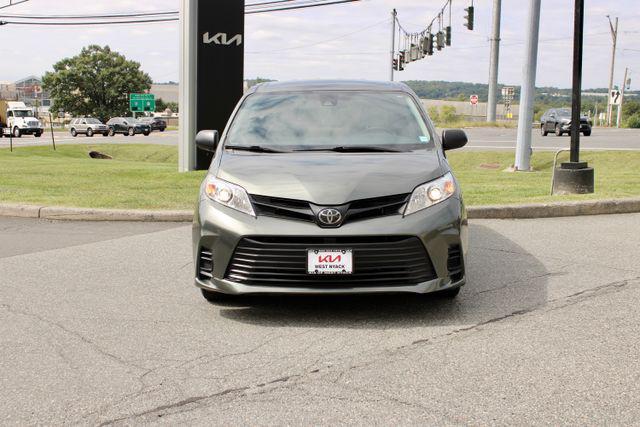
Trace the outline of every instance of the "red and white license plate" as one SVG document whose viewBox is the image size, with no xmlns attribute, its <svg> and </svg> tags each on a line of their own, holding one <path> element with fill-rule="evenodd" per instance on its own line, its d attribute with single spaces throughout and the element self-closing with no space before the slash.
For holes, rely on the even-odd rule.
<svg viewBox="0 0 640 427">
<path fill-rule="evenodd" d="M 308 249 L 308 274 L 353 274 L 353 254 L 351 249 Z"/>
</svg>

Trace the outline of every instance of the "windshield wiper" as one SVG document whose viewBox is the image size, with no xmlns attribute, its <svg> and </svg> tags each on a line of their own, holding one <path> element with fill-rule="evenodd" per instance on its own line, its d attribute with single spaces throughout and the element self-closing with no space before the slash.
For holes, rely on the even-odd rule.
<svg viewBox="0 0 640 427">
<path fill-rule="evenodd" d="M 386 147 L 372 146 L 338 146 L 334 147 L 322 148 L 298 149 L 293 151 L 322 151 L 345 152 L 351 152 L 355 153 L 360 152 L 404 152 L 407 150 L 400 150 Z"/>
<path fill-rule="evenodd" d="M 245 151 L 265 153 L 283 153 L 284 151 L 274 149 L 266 147 L 254 145 L 253 146 L 235 145 L 225 145 L 225 149 L 241 150 Z"/>
</svg>

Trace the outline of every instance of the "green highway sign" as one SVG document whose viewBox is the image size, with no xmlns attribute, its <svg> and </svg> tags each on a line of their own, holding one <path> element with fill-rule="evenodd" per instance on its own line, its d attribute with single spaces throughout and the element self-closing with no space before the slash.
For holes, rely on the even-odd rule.
<svg viewBox="0 0 640 427">
<path fill-rule="evenodd" d="M 155 112 L 156 108 L 155 95 L 153 94 L 136 94 L 132 93 L 129 98 L 130 104 L 130 112 Z"/>
</svg>

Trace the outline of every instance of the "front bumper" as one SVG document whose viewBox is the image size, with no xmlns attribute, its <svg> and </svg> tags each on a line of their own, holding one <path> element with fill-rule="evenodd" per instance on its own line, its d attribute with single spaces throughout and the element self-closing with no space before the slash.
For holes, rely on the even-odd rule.
<svg viewBox="0 0 640 427">
<path fill-rule="evenodd" d="M 591 126 L 589 124 L 581 123 L 580 128 L 580 132 L 589 131 L 591 130 Z M 564 131 L 570 132 L 571 130 L 571 123 L 567 124 L 566 123 L 561 125 L 561 129 Z"/>
<path fill-rule="evenodd" d="M 193 251 L 195 263 L 195 285 L 203 289 L 229 294 L 267 294 L 271 293 L 302 294 L 336 294 L 405 292 L 412 293 L 427 293 L 462 286 L 465 282 L 465 276 L 450 277 L 447 265 L 449 248 L 453 245 L 461 245 L 463 257 L 467 250 L 467 220 L 465 207 L 459 198 L 452 197 L 446 201 L 406 217 L 399 215 L 383 217 L 348 223 L 337 229 L 320 228 L 314 223 L 261 216 L 255 218 L 205 199 L 200 202 L 194 218 L 193 231 Z M 242 238 L 248 236 L 315 236 L 319 237 L 406 236 L 414 236 L 420 239 L 434 267 L 436 279 L 406 286 L 367 286 L 349 287 L 347 283 L 338 287 L 265 286 L 250 285 L 226 279 L 226 272 L 236 247 Z M 198 257 L 201 247 L 210 250 L 213 255 L 213 279 L 198 278 Z"/>
</svg>

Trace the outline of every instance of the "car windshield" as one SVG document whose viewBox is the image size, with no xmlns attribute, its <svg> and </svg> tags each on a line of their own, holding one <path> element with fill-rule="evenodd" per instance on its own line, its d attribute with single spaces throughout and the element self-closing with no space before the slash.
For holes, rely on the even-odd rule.
<svg viewBox="0 0 640 427">
<path fill-rule="evenodd" d="M 129 124 L 136 124 L 140 123 L 138 119 L 132 117 L 128 117 L 123 119 Z"/>
<path fill-rule="evenodd" d="M 564 117 L 570 117 L 571 115 L 571 111 L 567 109 L 558 109 L 560 110 L 556 110 L 558 115 Z"/>
<path fill-rule="evenodd" d="M 34 114 L 30 111 L 32 110 L 14 110 L 14 116 L 17 117 L 23 118 L 28 117 L 32 117 L 33 115 Z"/>
<path fill-rule="evenodd" d="M 87 118 L 86 121 L 87 124 L 103 124 L 100 121 L 100 120 L 93 118 Z"/>
<path fill-rule="evenodd" d="M 375 146 L 409 150 L 433 146 L 433 139 L 416 103 L 411 96 L 400 92 L 327 91 L 308 92 L 258 93 L 248 96 L 239 110 L 230 128 L 226 144 L 237 146 L 256 146 L 282 150 L 307 149 L 319 149 L 337 147 Z"/>
</svg>

